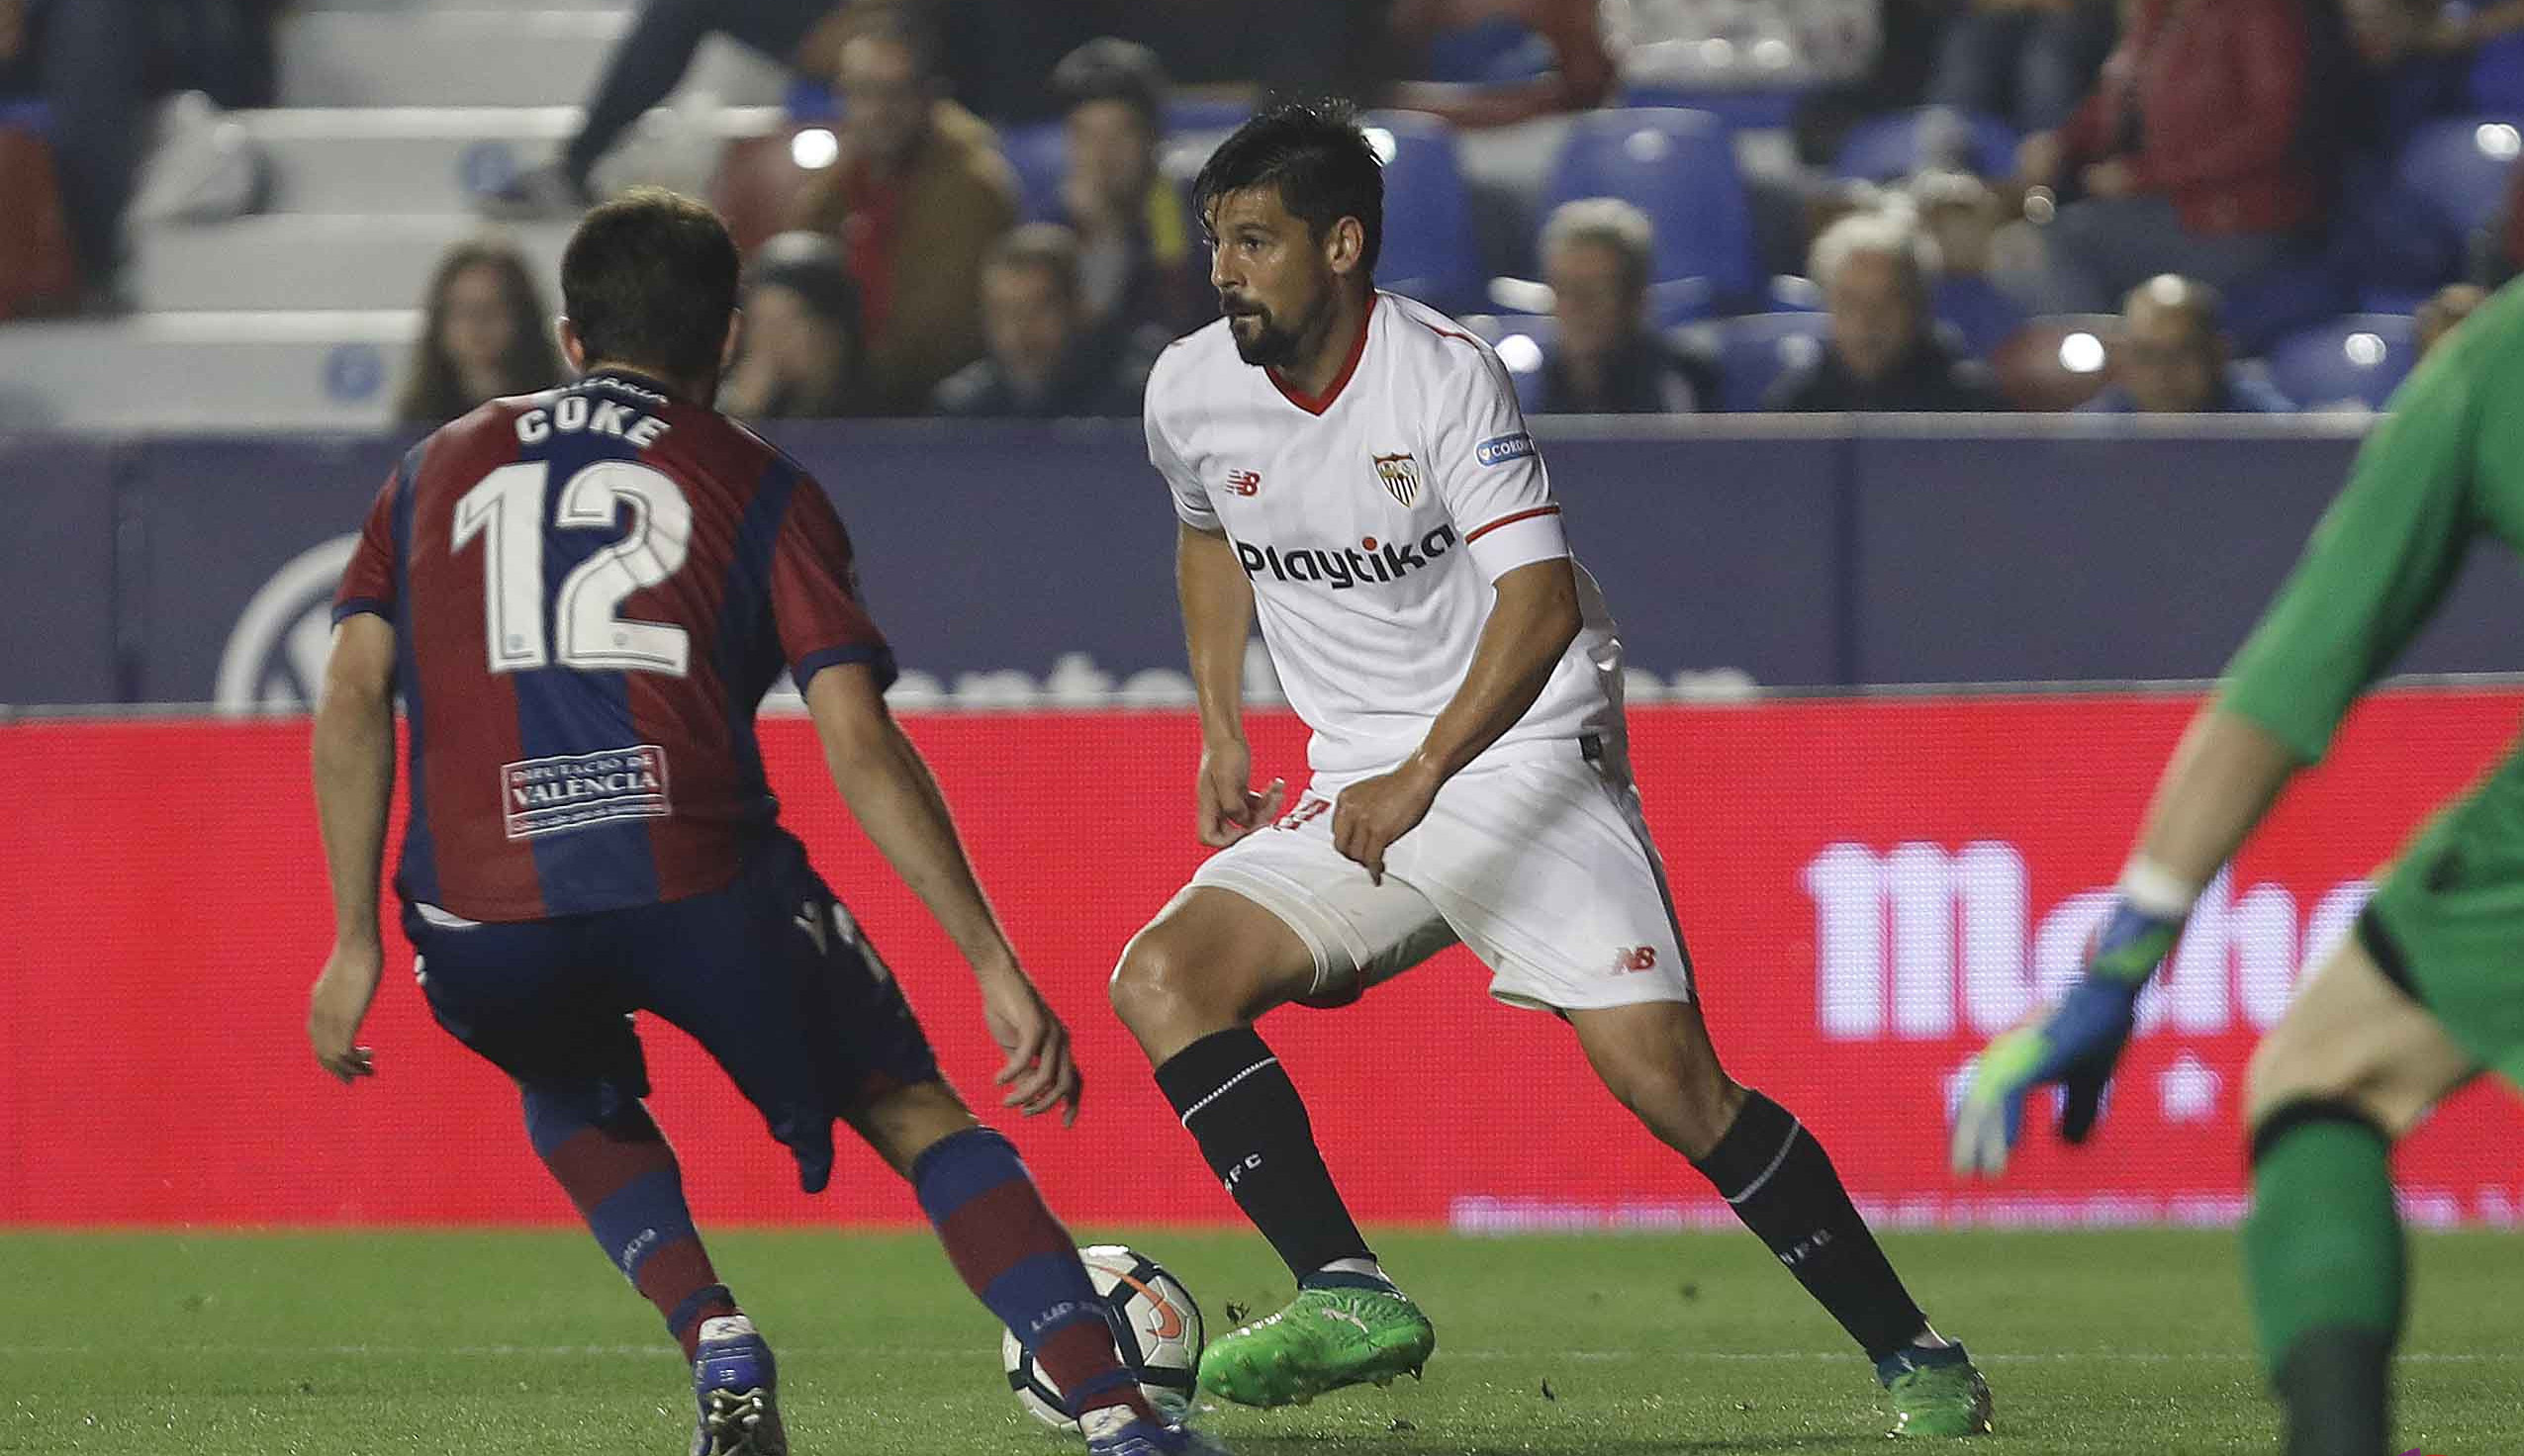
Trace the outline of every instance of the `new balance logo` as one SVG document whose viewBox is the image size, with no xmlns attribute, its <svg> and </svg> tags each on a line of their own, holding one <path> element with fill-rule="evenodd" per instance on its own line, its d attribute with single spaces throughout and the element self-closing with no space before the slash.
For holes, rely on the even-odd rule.
<svg viewBox="0 0 2524 1456">
<path fill-rule="evenodd" d="M 1654 946 L 1640 946 L 1616 950 L 1613 968 L 1616 972 L 1633 973 L 1648 971 L 1657 965 L 1657 952 Z"/>
<path fill-rule="evenodd" d="M 1257 495 L 1262 482 L 1259 472 L 1248 470 L 1236 470 L 1229 473 L 1226 480 L 1226 489 L 1231 493 L 1240 497 L 1250 498 Z"/>
</svg>

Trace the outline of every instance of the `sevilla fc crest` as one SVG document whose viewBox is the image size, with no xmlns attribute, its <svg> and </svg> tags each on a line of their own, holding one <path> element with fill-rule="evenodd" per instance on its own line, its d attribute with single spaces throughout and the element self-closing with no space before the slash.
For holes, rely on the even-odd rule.
<svg viewBox="0 0 2524 1456">
<path fill-rule="evenodd" d="M 1409 452 L 1391 455 L 1378 455 L 1372 457 L 1378 475 L 1387 493 L 1406 508 L 1415 502 L 1421 488 L 1420 466 Z"/>
</svg>

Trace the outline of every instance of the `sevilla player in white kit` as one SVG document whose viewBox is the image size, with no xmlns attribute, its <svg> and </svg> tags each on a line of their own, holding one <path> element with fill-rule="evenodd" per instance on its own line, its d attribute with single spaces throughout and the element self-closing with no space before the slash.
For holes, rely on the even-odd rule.
<svg viewBox="0 0 2524 1456">
<path fill-rule="evenodd" d="M 1616 629 L 1591 579 L 1570 558 L 1547 476 L 1496 355 L 1435 311 L 1372 286 L 1383 216 L 1379 163 L 1347 107 L 1283 104 L 1253 119 L 1212 155 L 1195 189 L 1225 318 L 1175 343 L 1159 361 L 1146 393 L 1146 438 L 1179 516 L 1177 576 L 1204 741 L 1197 790 L 1200 837 L 1221 850 L 1127 947 L 1111 995 L 1204 1156 L 1299 1280 L 1293 1304 L 1211 1342 L 1198 1373 L 1204 1390 L 1243 1404 L 1271 1407 L 1420 1369 L 1436 1345 L 1432 1322 L 1376 1263 L 1325 1169 L 1300 1097 L 1253 1023 L 1286 1002 L 1337 1006 L 1459 940 L 1488 965 L 1501 1000 L 1557 1014 L 1612 1093 L 1706 1177 L 1877 1364 L 1901 1434 L 1972 1434 L 1989 1429 L 1990 1394 L 1962 1347 L 1938 1337 L 1900 1283 L 1813 1136 L 1774 1102 L 1727 1077 L 1707 1037 L 1659 860 L 1627 771 Z M 1312 730 L 1309 784 L 1290 806 L 1278 780 L 1256 792 L 1241 723 L 1242 651 L 1256 618 L 1291 703 Z"/>
</svg>

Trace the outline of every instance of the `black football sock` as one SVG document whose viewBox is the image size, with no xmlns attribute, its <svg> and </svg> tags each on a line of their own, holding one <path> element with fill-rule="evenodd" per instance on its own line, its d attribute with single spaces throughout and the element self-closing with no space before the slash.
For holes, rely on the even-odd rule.
<svg viewBox="0 0 2524 1456">
<path fill-rule="evenodd" d="M 1159 1085 L 1197 1141 L 1209 1165 L 1300 1281 L 1338 1259 L 1374 1259 L 1333 1182 L 1316 1145 L 1304 1104 L 1271 1050 L 1250 1026 L 1214 1033 L 1188 1046 L 1155 1070 Z"/>
<path fill-rule="evenodd" d="M 1758 1091 L 1750 1091 L 1736 1118 L 1708 1155 L 1693 1164 L 1728 1200 L 1740 1220 L 1777 1255 L 1807 1290 L 1876 1361 L 1904 1347 L 1927 1325 L 1852 1204 L 1823 1148 L 1793 1116 Z"/>
</svg>

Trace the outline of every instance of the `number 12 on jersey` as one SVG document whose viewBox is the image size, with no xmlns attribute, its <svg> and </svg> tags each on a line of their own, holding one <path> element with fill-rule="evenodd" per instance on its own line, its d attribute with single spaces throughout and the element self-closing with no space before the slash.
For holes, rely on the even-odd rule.
<svg viewBox="0 0 2524 1456">
<path fill-rule="evenodd" d="M 635 513 L 628 533 L 570 571 L 553 602 L 551 643 L 544 632 L 544 502 L 550 466 L 545 462 L 523 462 L 496 468 L 456 502 L 449 551 L 462 552 L 478 535 L 485 540 L 485 631 L 490 672 L 512 673 L 557 666 L 581 671 L 634 671 L 686 676 L 690 650 L 688 631 L 673 624 L 625 620 L 616 615 L 623 600 L 636 591 L 662 584 L 684 566 L 694 518 L 688 498 L 671 478 L 649 467 L 625 461 L 600 461 L 577 471 L 556 495 L 552 524 L 558 528 L 610 529 L 625 502 Z"/>
</svg>

